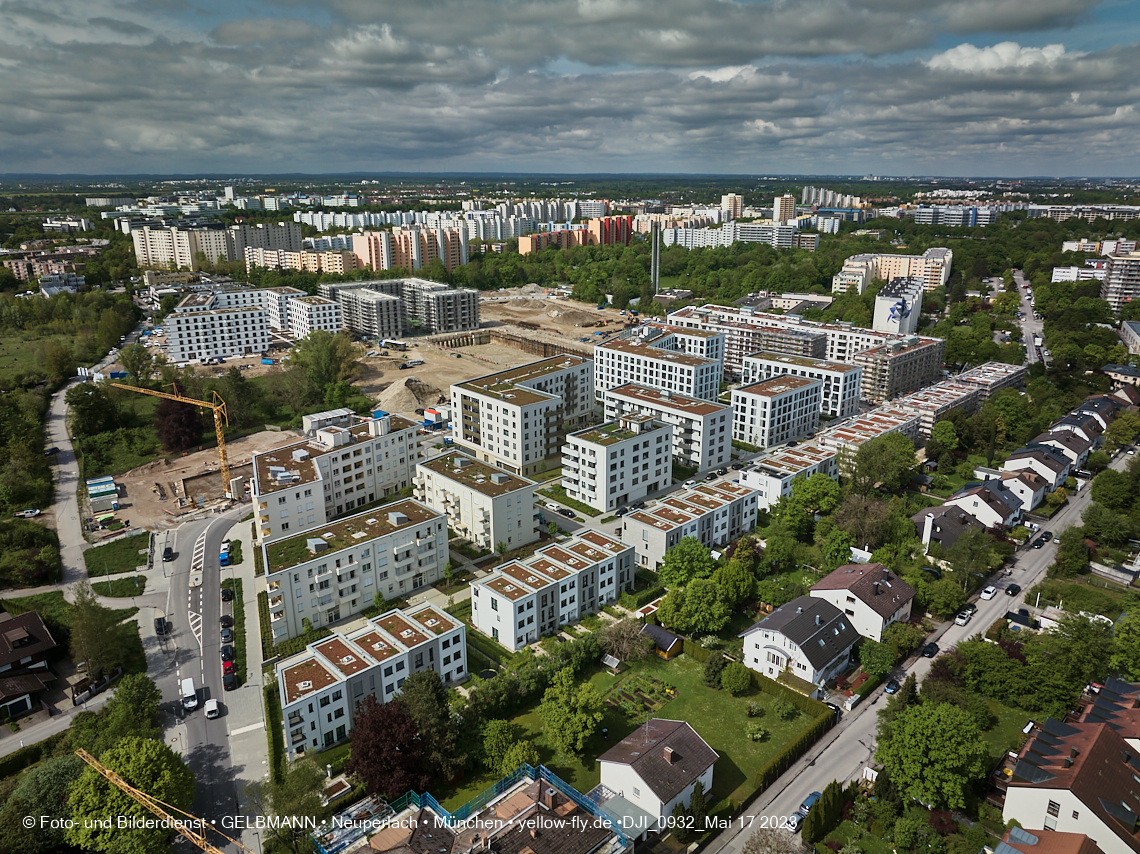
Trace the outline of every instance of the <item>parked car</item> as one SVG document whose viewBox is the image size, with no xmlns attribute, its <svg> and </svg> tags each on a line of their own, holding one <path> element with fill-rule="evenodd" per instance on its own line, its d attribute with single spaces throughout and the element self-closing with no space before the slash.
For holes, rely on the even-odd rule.
<svg viewBox="0 0 1140 854">
<path fill-rule="evenodd" d="M 940 650 L 940 648 L 937 643 L 931 642 L 922 647 L 922 656 L 928 658 L 934 658 Z"/>
<path fill-rule="evenodd" d="M 1021 591 L 1021 587 L 1016 584 L 1010 584 L 1005 590 L 1006 594 L 1012 597 L 1018 595 Z"/>
<path fill-rule="evenodd" d="M 1041 532 L 1041 538 L 1048 542 L 1053 536 L 1053 532 L 1049 530 L 1045 530 Z"/>
<path fill-rule="evenodd" d="M 895 695 L 900 689 L 900 683 L 896 680 L 892 678 L 886 684 L 884 688 L 884 692 L 889 695 Z"/>
<path fill-rule="evenodd" d="M 1043 547 L 1046 543 L 1046 539 L 1044 537 L 1040 537 L 1032 543 L 1032 548 L 1039 549 Z"/>
<path fill-rule="evenodd" d="M 220 633 L 221 641 L 228 644 L 233 642 L 234 637 L 232 629 L 228 628 L 223 628 Z"/>
<path fill-rule="evenodd" d="M 799 813 L 806 817 L 806 816 L 814 806 L 822 797 L 821 793 L 817 791 L 810 794 L 800 806 L 798 810 Z"/>
<path fill-rule="evenodd" d="M 802 825 L 803 817 L 799 812 L 795 812 L 788 816 L 786 820 L 788 829 L 793 833 L 798 832 Z"/>
<path fill-rule="evenodd" d="M 692 479 L 684 481 L 683 486 L 685 488 L 690 488 L 696 486 L 698 482 Z"/>
<path fill-rule="evenodd" d="M 235 674 L 235 664 L 233 660 L 224 660 L 222 663 L 223 675 L 228 674 Z"/>
<path fill-rule="evenodd" d="M 977 612 L 977 608 L 976 604 L 972 603 L 967 603 L 962 607 L 961 611 L 968 613 L 971 617 Z"/>
<path fill-rule="evenodd" d="M 989 600 L 995 597 L 997 591 L 995 587 L 991 585 L 984 588 L 979 596 L 983 600 Z"/>
<path fill-rule="evenodd" d="M 725 468 L 721 468 L 716 470 L 715 474 L 718 476 L 723 476 L 727 474 L 728 470 Z"/>
<path fill-rule="evenodd" d="M 557 512 L 562 515 L 568 518 L 575 518 L 575 513 L 571 510 L 564 508 L 560 508 Z"/>
<path fill-rule="evenodd" d="M 624 516 L 631 509 L 627 507 L 623 507 L 615 510 L 614 516 L 619 518 Z"/>
<path fill-rule="evenodd" d="M 955 624 L 959 626 L 966 626 L 969 622 L 972 616 L 972 614 L 964 610 L 958 612 L 955 618 Z"/>
<path fill-rule="evenodd" d="M 53 446 L 48 448 L 44 450 L 45 456 L 52 456 L 58 454 L 60 448 Z"/>
<path fill-rule="evenodd" d="M 731 470 L 738 471 L 744 468 L 744 464 L 739 462 L 734 462 L 729 467 Z"/>
<path fill-rule="evenodd" d="M 234 595 L 232 588 L 223 588 L 221 591 L 221 601 L 226 602 L 233 601 Z"/>
<path fill-rule="evenodd" d="M 228 691 L 236 689 L 238 686 L 236 674 L 232 673 L 223 674 L 223 684 L 224 690 Z"/>
<path fill-rule="evenodd" d="M 704 481 L 712 481 L 716 479 L 718 475 L 715 471 L 714 472 L 710 472 L 705 476 Z"/>
<path fill-rule="evenodd" d="M 32 518 L 38 516 L 42 512 L 38 509 L 32 508 L 28 508 L 23 510 L 15 515 L 25 518 Z"/>
<path fill-rule="evenodd" d="M 220 650 L 221 658 L 224 661 L 232 661 L 234 657 L 233 647 L 228 644 L 222 646 Z"/>
<path fill-rule="evenodd" d="M 165 636 L 166 632 L 166 622 L 165 618 L 160 617 L 155 619 L 154 623 L 155 627 L 156 635 L 160 636 Z"/>
<path fill-rule="evenodd" d="M 174 560 L 174 552 L 171 547 L 167 546 L 163 552 L 162 558 L 163 562 L 169 562 Z"/>
<path fill-rule="evenodd" d="M 233 617 L 227 614 L 223 614 L 220 618 L 220 626 L 223 628 L 229 628 L 233 626 Z"/>
</svg>

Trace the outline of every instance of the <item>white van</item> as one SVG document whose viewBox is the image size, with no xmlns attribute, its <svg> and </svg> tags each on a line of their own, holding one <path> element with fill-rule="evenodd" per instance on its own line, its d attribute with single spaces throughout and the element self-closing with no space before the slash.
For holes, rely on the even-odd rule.
<svg viewBox="0 0 1140 854">
<path fill-rule="evenodd" d="M 181 690 L 183 707 L 187 710 L 192 710 L 198 707 L 198 699 L 193 678 L 184 678 L 181 683 Z"/>
<path fill-rule="evenodd" d="M 206 701 L 204 708 L 205 716 L 209 719 L 220 717 L 220 709 L 218 699 L 210 699 Z"/>
</svg>

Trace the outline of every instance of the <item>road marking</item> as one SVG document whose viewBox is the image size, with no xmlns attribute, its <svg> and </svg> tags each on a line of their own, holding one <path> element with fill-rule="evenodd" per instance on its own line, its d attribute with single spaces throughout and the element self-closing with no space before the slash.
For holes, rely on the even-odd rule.
<svg viewBox="0 0 1140 854">
<path fill-rule="evenodd" d="M 264 722 L 254 723 L 234 730 L 229 730 L 229 736 L 232 737 L 258 730 L 264 730 L 265 726 Z"/>
<path fill-rule="evenodd" d="M 189 626 L 199 646 L 201 654 L 202 648 L 202 625 L 203 619 L 201 614 L 191 611 L 188 615 Z"/>
</svg>

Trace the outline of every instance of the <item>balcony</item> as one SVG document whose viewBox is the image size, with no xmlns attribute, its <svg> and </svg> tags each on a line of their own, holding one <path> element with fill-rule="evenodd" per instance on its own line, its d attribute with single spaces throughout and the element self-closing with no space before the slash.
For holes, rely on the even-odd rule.
<svg viewBox="0 0 1140 854">
<path fill-rule="evenodd" d="M 271 614 L 271 622 L 275 623 L 285 620 L 285 615 L 283 610 L 276 613 Z"/>
<path fill-rule="evenodd" d="M 303 716 L 298 711 L 294 711 L 290 713 L 288 720 L 288 724 L 290 728 L 295 728 L 298 726 L 302 726 L 304 722 Z"/>
<path fill-rule="evenodd" d="M 268 503 L 266 502 L 259 502 L 258 505 L 258 509 L 261 510 L 268 510 Z"/>
<path fill-rule="evenodd" d="M 270 610 L 283 609 L 284 605 L 284 601 L 283 596 L 278 595 L 270 598 L 268 603 Z"/>
<path fill-rule="evenodd" d="M 267 591 L 271 594 L 278 592 L 280 589 L 280 581 L 273 581 L 268 583 L 267 587 Z"/>
<path fill-rule="evenodd" d="M 295 746 L 295 745 L 305 742 L 306 738 L 305 734 L 303 730 L 299 730 L 291 733 L 291 745 Z"/>
</svg>

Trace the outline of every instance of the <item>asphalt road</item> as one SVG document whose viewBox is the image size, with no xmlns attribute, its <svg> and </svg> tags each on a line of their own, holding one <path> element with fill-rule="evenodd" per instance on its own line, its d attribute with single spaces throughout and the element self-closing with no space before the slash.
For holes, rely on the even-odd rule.
<svg viewBox="0 0 1140 854">
<path fill-rule="evenodd" d="M 1028 364 L 1032 364 L 1038 361 L 1033 340 L 1035 335 L 1043 335 L 1043 322 L 1034 318 L 1032 301 L 1027 295 L 1025 287 L 1030 284 L 1021 271 L 1015 271 L 1013 275 L 1021 301 L 1020 307 L 1025 319 L 1021 323 L 1023 342 L 1025 344 Z M 1041 359 L 1047 363 L 1047 358 Z"/>
<path fill-rule="evenodd" d="M 872 765 L 876 745 L 877 711 L 884 706 L 883 691 L 879 688 L 851 712 L 845 713 L 840 723 L 753 803 L 746 812 L 743 831 L 739 821 L 713 841 L 708 850 L 712 854 L 737 854 L 753 830 L 760 827 L 763 816 L 786 816 L 794 812 L 811 792 L 820 791 L 835 778 L 843 782 L 860 777 L 865 766 Z M 995 576 L 987 582 L 1000 588 L 993 600 L 972 599 L 979 609 L 967 626 L 956 626 L 952 621 L 941 625 L 930 637 L 944 652 L 963 640 L 984 631 L 1007 611 L 1023 607 L 1034 608 L 1034 602 L 1025 600 L 1028 590 L 1043 579 L 1057 547 L 1051 543 L 1040 549 L 1024 548 L 1019 551 L 1012 562 L 1012 577 Z M 1056 533 L 1080 522 L 1080 517 L 1090 500 L 1089 489 L 1085 487 L 1074 495 L 1046 526 Z M 913 672 L 920 681 L 929 671 L 932 660 L 913 656 L 893 673 L 900 682 Z M 1130 458 L 1122 452 L 1112 460 L 1111 468 L 1123 470 Z M 1022 593 L 1012 597 L 1004 593 L 1010 583 L 1021 585 Z M 755 818 L 749 830 L 749 820 Z"/>
</svg>

